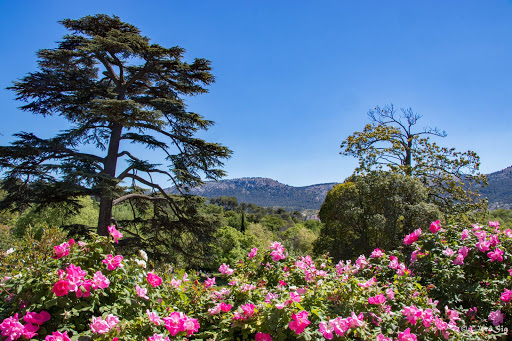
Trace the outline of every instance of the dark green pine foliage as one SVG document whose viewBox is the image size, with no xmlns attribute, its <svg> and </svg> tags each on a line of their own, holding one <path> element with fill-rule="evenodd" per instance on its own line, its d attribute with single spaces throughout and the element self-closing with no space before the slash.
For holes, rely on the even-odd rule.
<svg viewBox="0 0 512 341">
<path fill-rule="evenodd" d="M 121 21 L 119 17 L 99 14 L 74 20 L 68 19 L 59 22 L 70 32 L 53 48 L 38 51 L 38 70 L 27 75 L 9 88 L 15 92 L 18 100 L 26 102 L 22 110 L 45 116 L 59 115 L 69 121 L 70 128 L 49 139 L 38 138 L 35 134 L 23 132 L 16 134 L 17 140 L 9 146 L 0 147 L 0 167 L 5 171 L 2 186 L 8 193 L 0 208 L 22 209 L 30 205 L 48 205 L 65 203 L 74 210 L 78 208 L 77 197 L 87 195 L 99 198 L 100 208 L 97 231 L 105 236 L 112 217 L 112 206 L 129 199 L 138 228 L 128 229 L 133 243 L 162 245 L 187 252 L 185 245 L 193 246 L 189 253 L 200 247 L 199 238 L 207 238 L 211 231 L 211 221 L 202 219 L 191 196 L 176 198 L 166 194 L 160 186 L 152 181 L 152 175 L 166 175 L 180 190 L 202 184 L 201 178 L 217 179 L 223 176 L 222 161 L 230 156 L 231 151 L 224 146 L 194 137 L 198 131 L 207 129 L 214 123 L 197 114 L 186 110 L 184 96 L 206 93 L 205 87 L 214 81 L 209 60 L 197 59 L 189 63 L 182 60 L 185 50 L 178 46 L 167 48 L 151 43 L 135 26 Z M 165 155 L 162 165 L 150 163 L 145 157 L 147 153 L 136 155 L 129 144 L 138 144 Z M 120 186 L 121 181 L 132 184 L 129 188 Z M 141 191 L 138 185 L 152 189 Z"/>
</svg>

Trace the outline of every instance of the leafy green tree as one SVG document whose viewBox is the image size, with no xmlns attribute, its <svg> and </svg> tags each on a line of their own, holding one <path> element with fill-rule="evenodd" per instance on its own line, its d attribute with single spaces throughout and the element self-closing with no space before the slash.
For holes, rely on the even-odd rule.
<svg viewBox="0 0 512 341">
<path fill-rule="evenodd" d="M 266 215 L 266 212 L 265 208 L 259 206 L 251 203 L 247 204 L 243 203 L 241 204 L 245 206 L 244 211 L 248 212 L 247 219 L 248 221 L 254 223 L 259 223 L 264 216 Z"/>
<path fill-rule="evenodd" d="M 303 222 L 304 226 L 309 229 L 316 233 L 318 233 L 321 229 L 323 226 L 323 224 L 319 221 L 310 219 Z"/>
<path fill-rule="evenodd" d="M 259 247 L 259 242 L 253 234 L 245 234 L 230 226 L 225 226 L 220 228 L 216 231 L 213 246 L 213 256 L 207 265 L 212 269 L 217 270 L 222 263 L 233 264 L 241 260 L 246 260 L 248 252 L 250 252 L 253 247 Z"/>
<path fill-rule="evenodd" d="M 307 228 L 304 224 L 295 224 L 282 233 L 282 237 L 285 246 L 287 250 L 289 250 L 295 254 L 305 255 L 306 254 L 311 254 L 313 250 L 314 243 L 317 238 L 319 233 Z"/>
<path fill-rule="evenodd" d="M 304 220 L 304 217 L 300 211 L 296 210 L 294 212 L 293 210 L 290 214 L 291 219 L 296 223 Z"/>
<path fill-rule="evenodd" d="M 178 46 L 167 48 L 150 42 L 137 27 L 121 21 L 119 17 L 99 14 L 74 20 L 66 19 L 60 22 L 69 32 L 55 48 L 39 50 L 38 70 L 27 75 L 10 87 L 16 94 L 18 100 L 28 102 L 20 109 L 39 115 L 47 116 L 58 115 L 69 121 L 70 128 L 48 139 L 41 138 L 32 133 L 22 132 L 15 135 L 18 139 L 9 146 L 0 147 L 0 166 L 4 171 L 3 189 L 8 193 L 0 208 L 22 208 L 32 205 L 47 205 L 64 202 L 76 210 L 81 206 L 77 198 L 91 195 L 100 199 L 97 230 L 100 235 L 107 235 L 107 227 L 111 222 L 113 205 L 126 201 L 141 211 L 151 212 L 151 219 L 144 221 L 145 233 L 151 233 L 151 238 L 130 230 L 132 238 L 124 241 L 157 242 L 163 228 L 169 236 L 187 236 L 188 246 L 184 247 L 178 238 L 165 246 L 187 250 L 192 257 L 203 238 L 213 235 L 212 227 L 202 221 L 194 204 L 194 198 L 178 198 L 167 194 L 162 187 L 153 181 L 153 175 L 165 176 L 181 190 L 202 184 L 202 177 L 215 180 L 223 176 L 222 161 L 230 156 L 232 151 L 221 145 L 194 137 L 198 131 L 207 130 L 213 123 L 200 115 L 186 110 L 184 97 L 208 92 L 205 87 L 214 81 L 209 60 L 196 59 L 191 63 L 184 61 L 184 49 Z M 164 154 L 163 165 L 152 163 L 146 159 L 147 153 L 138 153 L 128 147 L 134 143 Z M 129 184 L 128 188 L 119 186 L 121 182 Z"/>
<path fill-rule="evenodd" d="M 52 206 L 42 207 L 38 209 L 37 207 L 32 207 L 24 211 L 17 220 L 15 226 L 15 232 L 16 236 L 21 237 L 25 234 L 28 227 L 32 228 L 35 237 L 40 237 L 43 229 L 50 227 L 71 226 L 81 225 L 82 226 L 93 226 L 97 224 L 98 214 L 98 203 L 94 201 L 91 197 L 79 197 L 77 200 L 81 207 L 79 211 L 72 215 L 68 214 L 68 209 L 65 204 L 57 204 Z"/>
<path fill-rule="evenodd" d="M 279 217 L 269 215 L 265 215 L 261 220 L 262 225 L 269 229 L 269 230 L 274 232 L 278 231 L 282 228 L 287 224 L 285 220 L 279 218 Z"/>
<path fill-rule="evenodd" d="M 228 196 L 220 196 L 222 197 L 215 198 L 211 198 L 210 201 L 211 204 L 222 206 L 225 211 L 231 210 L 230 211 L 238 210 L 236 209 L 240 206 L 236 197 Z"/>
<path fill-rule="evenodd" d="M 417 130 L 416 125 L 421 117 L 410 108 L 397 110 L 391 105 L 387 105 L 382 108 L 378 107 L 368 111 L 368 116 L 371 122 L 360 132 L 355 132 L 342 142 L 340 155 L 356 157 L 360 163 L 354 174 L 363 174 L 373 170 L 386 170 L 414 177 L 420 180 L 428 189 L 429 200 L 439 205 L 444 212 L 462 212 L 485 207 L 485 203 L 479 200 L 476 189 L 480 186 L 486 184 L 486 178 L 478 172 L 480 163 L 478 155 L 473 151 L 459 152 L 452 148 L 442 147 L 431 141 L 430 137 L 445 137 L 446 133 L 436 128 L 428 128 Z"/>
<path fill-rule="evenodd" d="M 343 183 L 336 186 L 328 192 L 319 214 L 321 220 L 324 225 L 315 244 L 315 253 L 320 254 L 328 252 L 336 260 L 353 258 L 363 254 L 368 255 L 373 249 L 378 248 L 387 250 L 394 249 L 400 246 L 404 236 L 415 229 L 428 227 L 431 221 L 439 219 L 441 215 L 436 205 L 426 202 L 428 193 L 426 189 L 419 180 L 400 174 L 385 172 L 372 172 L 365 175 L 353 176 Z"/>
<path fill-rule="evenodd" d="M 242 223 L 241 214 L 238 213 L 234 211 L 225 211 L 224 214 L 224 218 L 226 219 L 226 223 L 227 225 L 239 230 L 240 230 L 241 225 Z"/>
</svg>

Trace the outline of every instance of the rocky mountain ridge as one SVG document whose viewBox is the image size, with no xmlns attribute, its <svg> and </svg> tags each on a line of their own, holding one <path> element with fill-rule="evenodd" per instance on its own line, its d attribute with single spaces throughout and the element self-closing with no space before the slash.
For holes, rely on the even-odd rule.
<svg viewBox="0 0 512 341">
<path fill-rule="evenodd" d="M 229 179 L 217 181 L 208 181 L 204 185 L 192 189 L 189 193 L 209 198 L 224 196 L 232 196 L 237 198 L 239 202 L 253 203 L 259 206 L 268 207 L 280 207 L 291 210 L 319 209 L 328 191 L 338 183 L 327 183 L 298 187 L 290 186 L 269 178 L 257 177 L 245 177 L 243 178 Z M 500 171 L 494 172 L 487 175 L 489 185 L 479 191 L 480 193 L 489 200 L 491 208 L 512 208 L 512 165 Z M 178 193 L 175 188 L 166 188 L 167 192 L 176 194 Z"/>
</svg>

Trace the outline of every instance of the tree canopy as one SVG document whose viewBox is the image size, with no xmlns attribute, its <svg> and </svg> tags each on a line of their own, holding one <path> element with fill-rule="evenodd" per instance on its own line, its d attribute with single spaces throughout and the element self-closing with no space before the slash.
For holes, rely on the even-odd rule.
<svg viewBox="0 0 512 341">
<path fill-rule="evenodd" d="M 183 247 L 179 236 L 186 235 L 191 245 L 197 245 L 197 236 L 209 236 L 208 224 L 202 225 L 190 197 L 177 198 L 167 194 L 160 185 L 153 181 L 153 175 L 165 175 L 179 190 L 202 184 L 202 179 L 217 179 L 225 174 L 221 169 L 223 162 L 232 153 L 227 147 L 195 137 L 198 131 L 206 130 L 214 124 L 197 113 L 187 111 L 184 97 L 206 93 L 206 86 L 214 82 L 209 60 L 199 58 L 189 62 L 184 60 L 185 49 L 177 46 L 167 48 L 150 42 L 137 27 L 121 21 L 119 17 L 100 14 L 75 20 L 66 19 L 59 22 L 69 31 L 55 48 L 38 50 L 38 70 L 27 74 L 10 88 L 24 104 L 21 109 L 38 115 L 49 116 L 57 115 L 66 119 L 71 127 L 50 138 L 42 138 L 28 132 L 15 133 L 16 140 L 9 146 L 0 147 L 0 166 L 4 171 L 4 178 L 1 185 L 7 194 L 0 207 L 21 209 L 30 205 L 48 205 L 65 202 L 75 209 L 79 207 L 79 196 L 93 196 L 99 199 L 98 234 L 106 235 L 112 216 L 112 206 L 128 200 L 133 209 L 134 221 L 147 220 L 146 230 L 154 232 L 154 238 L 158 238 L 160 229 L 184 232 L 173 236 L 167 247 Z M 142 145 L 148 150 L 164 154 L 161 164 L 150 163 L 145 152 L 136 153 L 131 144 Z M 133 238 L 143 240 L 141 232 L 132 229 Z M 141 212 L 151 212 L 149 217 L 137 213 Z"/>
<path fill-rule="evenodd" d="M 363 174 L 373 170 L 385 170 L 418 178 L 427 188 L 430 201 L 436 203 L 445 212 L 460 212 L 485 207 L 484 203 L 479 200 L 477 193 L 477 189 L 486 183 L 486 178 L 478 172 L 480 163 L 478 155 L 473 151 L 459 152 L 453 148 L 441 147 L 429 138 L 434 137 L 445 137 L 447 133 L 436 128 L 417 129 L 416 125 L 422 116 L 414 112 L 412 108 L 396 110 L 392 104 L 381 107 L 377 106 L 367 112 L 371 123 L 365 126 L 362 132 L 355 132 L 344 140 L 341 145 L 341 155 L 356 157 L 360 163 L 354 174 Z"/>
<path fill-rule="evenodd" d="M 368 255 L 377 247 L 389 250 L 399 247 L 404 236 L 415 229 L 425 226 L 440 217 L 440 212 L 436 205 L 427 203 L 427 190 L 419 180 L 404 175 L 388 172 L 371 172 L 365 175 L 353 176 L 329 191 L 319 213 L 320 219 L 324 224 L 315 243 L 315 253 L 320 254 L 328 252 L 336 260 L 353 258 L 363 254 Z"/>
</svg>

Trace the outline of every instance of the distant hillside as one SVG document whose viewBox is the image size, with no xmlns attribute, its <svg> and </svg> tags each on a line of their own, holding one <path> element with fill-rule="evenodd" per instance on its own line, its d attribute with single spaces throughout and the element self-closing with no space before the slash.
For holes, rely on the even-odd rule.
<svg viewBox="0 0 512 341">
<path fill-rule="evenodd" d="M 189 193 L 209 198 L 224 196 L 232 196 L 237 198 L 239 202 L 252 203 L 264 207 L 280 207 L 290 210 L 319 209 L 327 193 L 336 183 L 332 183 L 320 184 L 302 187 L 293 187 L 268 178 L 244 178 L 223 180 L 216 182 L 207 182 L 202 186 L 194 189 Z M 490 208 L 512 208 L 512 166 L 503 170 L 496 172 L 487 175 L 489 186 L 479 191 L 483 196 L 488 198 L 490 203 Z M 177 193 L 174 188 L 169 188 L 165 191 L 172 193 Z"/>
<path fill-rule="evenodd" d="M 490 203 L 490 208 L 512 208 L 512 165 L 502 170 L 493 173 L 487 174 L 487 178 L 489 185 L 479 191 L 483 196 L 488 198 Z"/>
<path fill-rule="evenodd" d="M 253 203 L 259 206 L 268 207 L 281 207 L 290 210 L 319 209 L 327 193 L 336 183 L 320 184 L 302 187 L 293 187 L 268 178 L 241 178 L 237 179 L 222 180 L 217 182 L 207 182 L 202 186 L 195 188 L 190 191 L 191 194 L 198 195 L 209 198 L 224 196 L 232 196 L 237 198 L 239 202 Z M 169 188 L 165 191 L 172 193 L 177 193 L 174 188 Z"/>
</svg>

